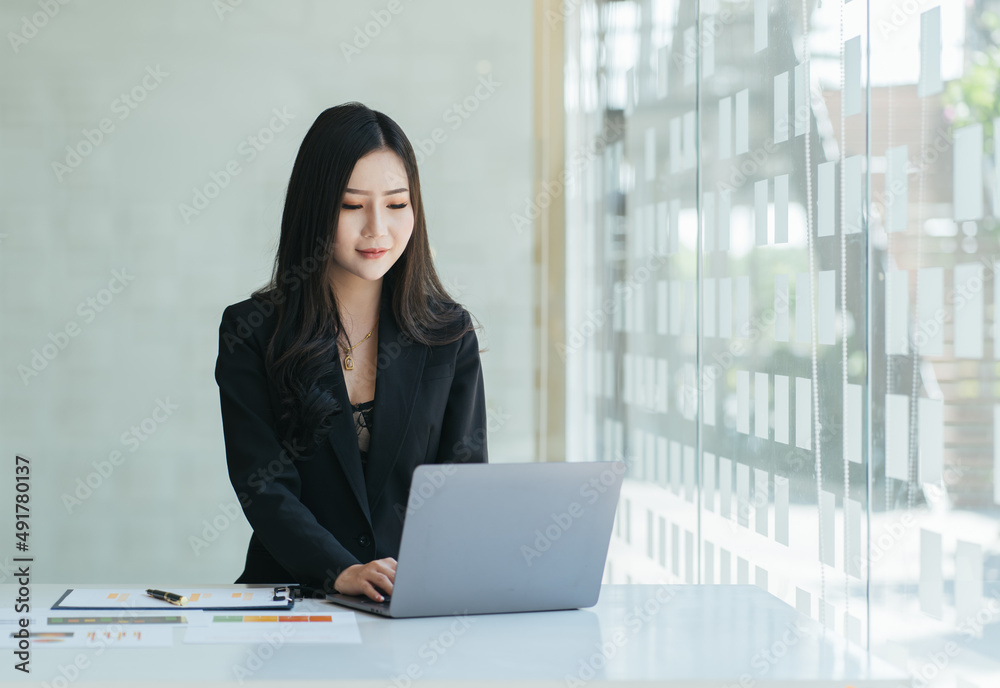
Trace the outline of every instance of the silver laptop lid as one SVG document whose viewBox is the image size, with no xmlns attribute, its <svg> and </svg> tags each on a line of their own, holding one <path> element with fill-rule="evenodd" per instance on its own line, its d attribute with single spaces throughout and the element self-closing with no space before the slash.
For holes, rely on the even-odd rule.
<svg viewBox="0 0 1000 688">
<path fill-rule="evenodd" d="M 598 598 L 625 465 L 619 462 L 497 464 L 424 464 L 414 470 L 404 526 L 390 611 L 393 617 L 570 609 L 595 605 Z"/>
</svg>

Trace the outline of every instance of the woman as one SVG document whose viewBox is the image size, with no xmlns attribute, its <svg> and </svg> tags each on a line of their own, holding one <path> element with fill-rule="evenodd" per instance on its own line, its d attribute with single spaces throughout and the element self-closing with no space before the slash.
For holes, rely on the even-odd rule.
<svg viewBox="0 0 1000 688">
<path fill-rule="evenodd" d="M 297 155 L 288 187 L 271 283 L 223 311 L 215 376 L 219 386 L 229 476 L 253 530 L 240 583 L 298 583 L 311 588 L 380 599 L 391 593 L 412 472 L 420 463 L 487 462 L 485 400 L 477 337 L 468 312 L 449 297 L 438 278 L 431 260 L 413 148 L 397 124 L 385 115 L 353 101 L 322 112 L 308 131 Z"/>
</svg>

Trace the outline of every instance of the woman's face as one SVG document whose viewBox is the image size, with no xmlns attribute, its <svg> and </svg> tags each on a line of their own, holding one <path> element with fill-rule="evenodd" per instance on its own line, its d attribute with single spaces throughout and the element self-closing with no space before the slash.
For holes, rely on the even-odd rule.
<svg viewBox="0 0 1000 688">
<path fill-rule="evenodd" d="M 348 273 L 364 280 L 379 280 L 398 259 L 409 241 L 414 223 L 414 216 L 409 193 L 406 171 L 399 157 L 391 150 L 383 149 L 369 153 L 358 160 L 352 172 L 341 204 L 333 251 L 335 279 L 349 281 Z"/>
</svg>

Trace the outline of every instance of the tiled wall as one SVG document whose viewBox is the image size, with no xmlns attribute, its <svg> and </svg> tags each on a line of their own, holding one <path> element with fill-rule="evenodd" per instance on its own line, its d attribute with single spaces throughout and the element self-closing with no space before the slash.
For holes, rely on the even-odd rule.
<svg viewBox="0 0 1000 688">
<path fill-rule="evenodd" d="M 493 461 L 533 459 L 532 367 L 524 362 L 531 343 L 531 237 L 509 221 L 531 195 L 531 2 L 457 4 L 441 0 L 242 2 L 52 1 L 2 3 L 0 21 L 5 37 L 0 64 L 0 280 L 0 357 L 4 374 L 0 421 L 1 486 L 12 496 L 14 453 L 32 458 L 32 542 L 36 582 L 169 581 L 231 582 L 241 571 L 249 531 L 228 481 L 214 368 L 222 309 L 267 281 L 276 247 L 285 186 L 304 132 L 323 108 L 356 99 L 395 118 L 422 153 L 420 170 L 429 231 L 441 279 L 486 328 L 480 335 L 490 421 L 490 456 Z M 196 202 L 214 177 L 224 188 L 201 208 Z M 0 516 L 3 532 L 13 529 L 13 514 Z M 434 149 L 427 144 L 436 128 L 444 132 Z M 224 181 L 229 163 L 240 173 Z"/>
</svg>

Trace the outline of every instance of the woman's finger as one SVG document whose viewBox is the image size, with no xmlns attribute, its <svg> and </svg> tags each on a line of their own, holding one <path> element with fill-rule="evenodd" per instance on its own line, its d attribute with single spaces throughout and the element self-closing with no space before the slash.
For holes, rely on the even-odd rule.
<svg viewBox="0 0 1000 688">
<path fill-rule="evenodd" d="M 371 583 L 365 581 L 364 584 L 363 591 L 365 595 L 374 600 L 379 602 L 383 601 L 383 597 L 375 588 Z"/>
<path fill-rule="evenodd" d="M 386 576 L 389 580 L 394 582 L 395 568 L 383 563 L 381 561 L 376 563 L 379 563 L 378 572 Z"/>
<path fill-rule="evenodd" d="M 368 582 L 373 585 L 386 594 L 391 594 L 392 592 L 393 585 L 386 575 L 378 572 L 371 574 L 367 579 Z"/>
</svg>

